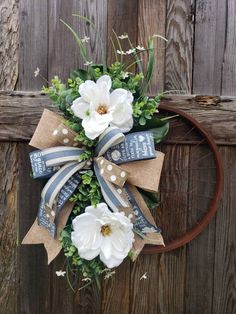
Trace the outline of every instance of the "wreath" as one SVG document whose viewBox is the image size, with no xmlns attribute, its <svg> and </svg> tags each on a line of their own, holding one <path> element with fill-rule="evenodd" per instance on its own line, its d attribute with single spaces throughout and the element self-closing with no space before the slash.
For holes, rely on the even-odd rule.
<svg viewBox="0 0 236 314">
<path fill-rule="evenodd" d="M 163 140 L 169 131 L 169 121 L 172 117 L 159 114 L 158 107 L 163 94 L 157 94 L 154 98 L 146 95 L 154 66 L 154 38 L 162 36 L 152 35 L 145 46 L 133 46 L 128 34 L 118 35 L 114 32 L 111 42 L 116 60 L 113 64 L 107 65 L 105 61 L 95 65 L 88 55 L 87 48 L 90 38 L 86 36 L 82 38 L 67 24 L 62 21 L 72 33 L 79 47 L 86 69 L 72 70 L 66 85 L 55 75 L 48 87 L 43 87 L 43 92 L 49 96 L 58 110 L 55 112 L 45 109 L 30 143 L 36 149 L 30 153 L 33 178 L 47 180 L 42 192 L 36 220 L 24 238 L 23 244 L 43 243 L 47 251 L 49 264 L 62 249 L 66 258 L 64 266 L 55 273 L 59 276 L 66 276 L 73 289 L 73 279 L 82 274 L 82 288 L 95 281 L 99 287 L 101 276 L 108 278 L 114 274 L 115 270 L 127 257 L 134 261 L 142 250 L 145 244 L 164 246 L 164 241 L 160 230 L 152 216 L 151 210 L 158 205 L 158 189 L 164 157 L 163 153 L 156 150 L 155 146 Z M 145 53 L 148 57 L 146 71 L 140 58 Z M 126 51 L 122 49 L 123 41 L 127 41 L 131 47 Z M 86 18 L 79 16 L 93 27 L 93 23 Z M 39 68 L 35 72 L 35 76 L 41 76 Z"/>
</svg>

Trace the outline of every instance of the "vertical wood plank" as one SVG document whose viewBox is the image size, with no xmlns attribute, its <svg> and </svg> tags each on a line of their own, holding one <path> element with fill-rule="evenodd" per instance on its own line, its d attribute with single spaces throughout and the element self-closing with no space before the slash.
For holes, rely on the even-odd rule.
<svg viewBox="0 0 236 314">
<path fill-rule="evenodd" d="M 36 0 L 21 0 L 20 3 L 20 18 L 19 59 L 19 80 L 18 89 L 25 90 L 41 90 L 42 86 L 45 82 L 38 77 L 34 78 L 34 72 L 38 66 L 40 70 L 40 74 L 47 79 L 47 47 L 48 43 L 47 12 L 47 0 L 38 1 Z"/>
<path fill-rule="evenodd" d="M 49 60 L 48 71 L 48 78 L 51 79 L 54 75 L 58 75 L 65 83 L 71 71 L 80 67 L 84 68 L 84 62 L 80 54 L 80 50 L 75 41 L 72 34 L 60 20 L 61 19 L 71 26 L 81 37 L 87 36 L 90 37 L 90 42 L 86 44 L 88 49 L 89 60 L 98 63 L 102 63 L 102 48 L 106 56 L 106 42 L 107 20 L 107 0 L 102 1 L 96 0 L 82 1 L 70 0 L 66 1 L 60 0 L 56 1 L 50 0 L 49 3 L 49 52 L 48 56 Z M 96 25 L 96 30 L 95 30 L 82 20 L 77 17 L 72 16 L 72 14 L 79 14 L 88 18 Z M 99 32 L 102 40 L 100 42 Z"/>
<path fill-rule="evenodd" d="M 30 150 L 28 144 L 20 143 L 19 146 L 19 180 L 18 203 L 18 237 L 19 241 L 18 256 L 18 275 L 19 279 L 18 302 L 18 313 L 23 313 L 27 314 L 36 313 L 34 314 L 50 313 L 50 304 L 51 300 L 50 285 L 50 269 L 47 264 L 46 252 L 43 245 L 21 245 L 22 240 L 28 230 L 31 226 L 36 217 L 42 186 L 43 185 L 30 178 L 31 169 L 28 155 Z"/>
<path fill-rule="evenodd" d="M 138 3 L 138 39 L 137 41 L 139 45 L 146 47 L 148 38 L 154 34 L 157 34 L 165 37 L 165 33 L 166 5 L 165 1 L 157 0 L 140 0 Z M 154 42 L 154 48 L 155 60 L 153 77 L 150 83 L 149 90 L 150 94 L 154 95 L 158 92 L 164 91 L 164 83 L 165 61 L 165 41 L 161 39 L 156 38 Z M 147 53 L 141 54 L 145 69 L 147 64 Z"/>
<path fill-rule="evenodd" d="M 186 292 L 185 307 L 186 313 L 201 313 L 205 314 L 212 313 L 213 280 L 215 251 L 215 219 L 213 219 L 208 227 L 196 238 L 187 245 L 187 258 L 186 281 Z M 214 183 L 216 181 L 215 172 L 215 167 L 213 157 L 209 152 L 209 148 L 206 146 L 196 149 L 196 146 L 191 147 L 190 162 L 189 189 L 193 192 L 189 194 L 189 204 L 188 227 L 189 229 L 198 222 L 206 212 L 213 195 Z"/>
<path fill-rule="evenodd" d="M 19 4 L 18 0 L 2 0 L 0 3 L 0 30 L 0 64 L 1 68 L 0 75 L 0 90 L 6 89 L 7 90 L 14 90 L 17 81 L 18 75 L 18 47 L 19 25 Z"/>
<path fill-rule="evenodd" d="M 226 10 L 227 8 L 226 15 L 227 13 L 226 22 L 226 29 L 225 48 L 223 64 L 222 75 L 222 95 L 236 95 L 236 58 L 235 54 L 236 48 L 236 4 L 234 0 L 228 0 Z"/>
<path fill-rule="evenodd" d="M 214 275 L 213 298 L 213 304 L 212 313 L 216 314 L 227 313 L 236 313 L 236 265 L 235 261 L 236 251 L 236 230 L 235 226 L 236 216 L 235 206 L 236 200 L 235 188 L 236 184 L 236 147 L 221 147 L 220 151 L 224 164 L 225 177 L 224 192 L 224 197 L 217 213 L 216 220 L 215 249 L 215 262 Z"/>
<path fill-rule="evenodd" d="M 165 90 L 177 90 L 187 94 L 191 93 L 192 81 L 192 67 L 193 45 L 193 19 L 194 17 L 193 12 L 194 0 L 168 0 L 167 3 L 166 30 L 166 37 L 168 41 L 166 49 L 165 78 Z"/>
<path fill-rule="evenodd" d="M 50 299 L 51 307 L 51 313 L 49 314 L 54 314 L 61 313 L 72 314 L 73 313 L 74 305 L 74 293 L 70 287 L 67 281 L 66 277 L 57 277 L 55 272 L 62 269 L 65 261 L 65 257 L 63 253 L 64 252 L 61 252 L 52 263 L 51 268 L 51 301 Z"/>
<path fill-rule="evenodd" d="M 17 201 L 16 197 L 17 193 L 17 171 L 18 167 L 17 154 L 17 144 L 9 143 L 0 143 L 0 169 L 1 173 L 0 182 L 0 305 L 1 303 L 0 312 L 3 314 L 7 313 L 12 314 L 16 313 L 17 305 L 17 282 L 16 273 L 17 267 L 16 258 L 17 236 L 16 211 L 16 205 Z"/>
<path fill-rule="evenodd" d="M 133 1 L 119 0 L 121 1 L 113 0 L 108 0 L 107 27 L 107 39 L 108 43 L 107 50 L 107 63 L 110 64 L 115 61 L 112 45 L 110 41 L 110 37 L 114 38 L 113 33 L 113 29 L 117 34 L 118 36 L 125 33 L 128 33 L 130 40 L 135 46 L 137 42 L 137 30 L 138 8 L 138 0 Z M 130 49 L 130 47 L 127 40 L 125 39 L 121 41 L 123 51 Z"/>
<path fill-rule="evenodd" d="M 98 288 L 94 282 L 93 284 L 79 291 L 75 294 L 74 307 L 74 314 L 96 314 L 101 313 L 101 292 Z M 82 286 L 85 283 L 81 283 Z"/>
<path fill-rule="evenodd" d="M 115 273 L 112 278 L 104 279 L 103 285 L 102 308 L 102 313 L 105 314 L 114 313 L 120 314 L 118 313 L 126 314 L 130 313 L 129 310 L 130 303 L 129 302 L 129 286 L 126 285 L 129 283 L 130 273 L 130 261 L 128 257 L 115 271 Z"/>
<path fill-rule="evenodd" d="M 222 73 L 222 66 L 225 41 L 226 19 L 226 0 L 196 0 L 196 9 L 194 53 L 193 94 L 201 93 L 199 94 L 220 94 L 221 90 Z"/>
<path fill-rule="evenodd" d="M 132 265 L 131 298 L 132 313 L 145 313 L 149 314 L 153 313 L 182 313 L 184 308 L 185 277 L 186 265 L 186 249 L 182 248 L 173 252 L 163 254 L 148 256 L 142 256 Z M 185 146 L 180 146 L 170 145 L 162 148 L 166 155 L 164 164 L 163 175 L 160 185 L 162 210 L 160 208 L 155 218 L 160 221 L 164 239 L 166 242 L 176 236 L 185 233 L 187 221 L 188 201 L 187 193 L 188 189 L 188 174 L 180 171 L 188 166 L 189 158 L 189 147 Z M 172 190 L 175 197 L 175 201 L 169 201 L 169 196 Z M 147 280 L 140 280 L 140 276 L 147 271 Z"/>
</svg>

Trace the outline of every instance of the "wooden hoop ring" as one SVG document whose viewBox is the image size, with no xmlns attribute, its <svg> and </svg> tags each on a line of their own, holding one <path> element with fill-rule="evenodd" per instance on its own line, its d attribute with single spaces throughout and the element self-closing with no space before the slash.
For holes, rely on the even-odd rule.
<svg viewBox="0 0 236 314">
<path fill-rule="evenodd" d="M 178 114 L 186 120 L 192 123 L 203 136 L 206 140 L 213 154 L 216 167 L 216 184 L 215 188 L 214 197 L 212 201 L 208 210 L 201 220 L 193 228 L 188 231 L 182 236 L 167 243 L 165 247 L 162 246 L 146 245 L 142 251 L 142 254 L 154 254 L 158 253 L 167 252 L 178 248 L 188 243 L 200 234 L 207 226 L 215 215 L 218 206 L 222 196 L 223 188 L 224 177 L 223 172 L 223 165 L 221 157 L 218 151 L 218 148 L 213 138 L 203 126 L 192 117 L 187 114 L 181 110 L 172 107 L 164 104 L 159 105 L 159 109 L 175 114 Z"/>
</svg>

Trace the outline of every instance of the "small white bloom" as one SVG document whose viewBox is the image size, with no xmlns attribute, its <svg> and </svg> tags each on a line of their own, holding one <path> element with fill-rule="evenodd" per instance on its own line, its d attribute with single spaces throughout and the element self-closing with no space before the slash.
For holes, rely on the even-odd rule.
<svg viewBox="0 0 236 314">
<path fill-rule="evenodd" d="M 128 38 L 128 35 L 127 34 L 123 34 L 117 37 L 122 40 Z"/>
<path fill-rule="evenodd" d="M 58 270 L 60 271 L 57 271 L 55 272 L 58 277 L 62 276 L 63 278 L 65 276 L 66 272 L 67 271 Z"/>
<path fill-rule="evenodd" d="M 144 280 L 147 279 L 147 272 L 145 272 L 140 278 L 140 280 Z"/>
<path fill-rule="evenodd" d="M 88 43 L 90 39 L 90 37 L 88 37 L 85 35 L 81 40 L 82 43 Z"/>
<path fill-rule="evenodd" d="M 109 125 L 118 127 L 122 132 L 126 132 L 130 131 L 133 125 L 133 119 L 132 115 L 133 111 L 132 107 L 133 97 L 131 92 L 121 88 L 116 89 L 110 93 L 112 82 L 110 76 L 106 75 L 102 75 L 96 82 L 89 80 L 86 81 L 79 86 L 79 91 L 80 97 L 73 101 L 73 104 L 71 108 L 74 113 L 74 115 L 82 119 L 82 125 L 85 131 L 86 136 L 91 139 L 95 139 L 106 130 Z"/>
<path fill-rule="evenodd" d="M 126 55 L 127 53 L 128 55 L 133 53 L 137 50 L 134 48 L 132 49 L 128 49 L 130 50 L 126 51 Z"/>
<path fill-rule="evenodd" d="M 91 282 L 93 280 L 91 278 L 87 277 L 85 278 L 83 278 L 82 281 L 85 282 Z"/>
<path fill-rule="evenodd" d="M 127 78 L 128 76 L 129 78 L 129 72 L 123 72 L 122 70 L 121 74 L 123 79 Z"/>
<path fill-rule="evenodd" d="M 142 46 L 139 45 L 135 48 L 140 51 L 142 51 L 146 49 Z"/>
<path fill-rule="evenodd" d="M 116 272 L 114 271 L 116 270 L 107 272 L 105 276 L 104 277 L 105 280 L 111 278 Z"/>
<path fill-rule="evenodd" d="M 167 42 L 169 41 L 164 37 L 162 36 L 157 34 L 153 34 L 152 38 L 153 36 L 155 38 L 156 37 L 162 39 Z"/>
<path fill-rule="evenodd" d="M 73 243 L 76 247 L 81 258 L 88 260 L 92 260 L 99 255 L 101 260 L 109 269 L 120 265 L 129 252 L 132 247 L 134 236 L 134 234 L 132 230 L 133 226 L 128 217 L 118 212 L 111 212 L 105 203 L 101 203 L 96 206 L 98 207 L 90 206 L 86 207 L 85 212 L 74 219 L 72 223 L 74 231 L 71 234 L 71 238 Z"/>
<path fill-rule="evenodd" d="M 40 71 L 41 70 L 37 67 L 35 71 L 34 72 L 34 77 L 37 77 L 39 75 Z"/>
<path fill-rule="evenodd" d="M 117 50 L 117 53 L 121 55 L 125 55 L 126 53 L 122 50 Z"/>
<path fill-rule="evenodd" d="M 83 64 L 86 66 L 90 66 L 89 65 L 93 64 L 93 61 L 85 61 L 87 62 Z"/>
</svg>

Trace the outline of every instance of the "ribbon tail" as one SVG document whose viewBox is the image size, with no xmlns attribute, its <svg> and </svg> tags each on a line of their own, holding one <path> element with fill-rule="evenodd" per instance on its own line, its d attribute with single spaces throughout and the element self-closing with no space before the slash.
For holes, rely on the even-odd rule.
<svg viewBox="0 0 236 314">
<path fill-rule="evenodd" d="M 61 168 L 58 172 L 51 177 L 47 183 L 42 191 L 41 196 L 41 200 L 38 212 L 38 224 L 45 227 L 50 233 L 54 237 L 56 233 L 56 226 L 55 222 L 61 209 L 65 203 L 70 197 L 73 193 L 80 182 L 80 178 L 78 174 L 75 173 L 85 166 L 86 162 L 82 162 L 80 163 L 76 162 L 72 162 L 67 164 Z"/>
</svg>

